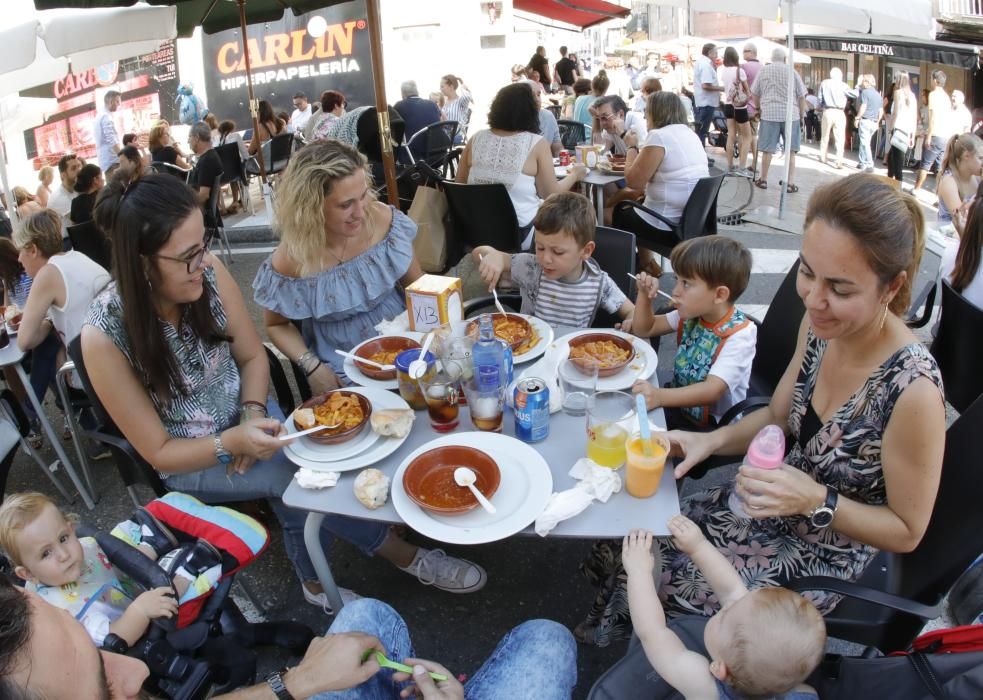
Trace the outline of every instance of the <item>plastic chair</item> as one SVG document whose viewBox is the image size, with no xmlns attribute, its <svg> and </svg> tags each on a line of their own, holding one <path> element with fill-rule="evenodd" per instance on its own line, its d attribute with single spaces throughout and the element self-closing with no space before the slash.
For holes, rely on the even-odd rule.
<svg viewBox="0 0 983 700">
<path fill-rule="evenodd" d="M 440 170 L 442 175 L 446 178 L 449 165 L 449 156 L 454 145 L 454 140 L 460 124 L 456 121 L 441 121 L 429 125 L 415 133 L 406 141 L 405 148 L 411 164 L 416 164 L 417 160 L 413 151 L 417 141 L 423 141 L 422 159 L 433 168 Z"/>
<path fill-rule="evenodd" d="M 227 265 L 233 263 L 231 247 L 224 226 L 219 224 L 221 217 L 219 211 L 219 201 L 224 173 L 218 173 L 215 178 L 209 192 L 209 199 L 205 209 L 205 217 L 206 233 L 218 235 L 223 256 Z"/>
<path fill-rule="evenodd" d="M 191 169 L 185 169 L 173 164 L 161 161 L 155 161 L 151 163 L 151 167 L 158 173 L 165 173 L 174 176 L 183 182 L 187 183 L 190 175 Z"/>
<path fill-rule="evenodd" d="M 84 254 L 110 272 L 112 268 L 111 241 L 96 225 L 93 220 L 78 224 L 72 225 L 67 227 L 68 236 L 72 244 L 73 249 Z"/>
<path fill-rule="evenodd" d="M 724 176 L 723 172 L 698 180 L 683 210 L 679 222 L 673 222 L 661 214 L 646 207 L 638 201 L 624 200 L 615 206 L 615 216 L 626 207 L 636 208 L 656 218 L 669 227 L 670 233 L 674 235 L 678 242 L 706 235 L 712 235 L 717 232 L 716 201 Z M 648 237 L 648 233 L 644 231 L 634 231 L 637 237 L 638 245 L 654 251 L 664 256 L 670 256 L 674 246 L 669 246 Z"/>
<path fill-rule="evenodd" d="M 819 590 L 835 592 L 848 596 L 825 620 L 829 635 L 878 649 L 885 654 L 905 649 L 918 634 L 926 621 L 936 618 L 942 613 L 946 594 L 961 574 L 979 556 L 979 533 L 983 528 L 983 510 L 979 506 L 979 470 L 978 459 L 983 431 L 983 400 L 976 400 L 947 430 L 940 486 L 931 518 L 924 536 L 916 548 L 910 553 L 880 553 L 857 583 L 823 576 L 808 577 L 792 581 L 787 587 L 797 591 Z"/>
<path fill-rule="evenodd" d="M 223 171 L 222 186 L 238 183 L 244 200 L 249 208 L 251 214 L 255 214 L 254 206 L 250 196 L 248 181 L 238 144 L 234 142 L 230 142 L 214 147 L 222 163 Z"/>
<path fill-rule="evenodd" d="M 482 245 L 489 245 L 502 252 L 518 252 L 520 247 L 519 228 L 514 208 L 506 187 L 501 184 L 466 184 L 444 181 L 441 187 L 447 198 L 453 233 L 448 236 L 448 261 L 456 261 L 469 249 Z"/>
<path fill-rule="evenodd" d="M 265 171 L 268 176 L 280 173 L 287 167 L 293 149 L 294 135 L 288 132 L 284 132 L 261 144 L 264 161 Z M 245 173 L 250 177 L 260 176 L 259 162 L 255 156 L 248 160 L 245 166 Z"/>
<path fill-rule="evenodd" d="M 559 119 L 557 121 L 559 129 L 561 142 L 564 149 L 569 150 L 574 150 L 578 144 L 587 142 L 587 127 L 581 122 L 573 120 Z"/>
<path fill-rule="evenodd" d="M 980 350 L 983 345 L 983 309 L 978 308 L 953 289 L 948 280 L 942 280 L 942 301 L 938 332 L 931 346 L 931 352 L 938 363 L 943 377 L 946 399 L 960 414 L 983 393 L 983 373 L 979 368 Z"/>
</svg>

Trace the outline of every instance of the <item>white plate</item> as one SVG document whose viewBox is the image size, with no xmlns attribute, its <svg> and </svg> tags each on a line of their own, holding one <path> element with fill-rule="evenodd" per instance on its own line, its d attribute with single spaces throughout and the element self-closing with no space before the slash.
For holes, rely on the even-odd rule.
<svg viewBox="0 0 983 700">
<path fill-rule="evenodd" d="M 348 443 L 337 445 L 319 445 L 300 438 L 297 444 L 290 444 L 284 447 L 284 455 L 296 465 L 318 471 L 342 472 L 373 465 L 393 452 L 404 442 L 406 438 L 379 437 L 372 431 L 371 426 L 367 426 L 364 433 Z M 381 389 L 362 387 L 349 387 L 348 390 L 364 395 L 372 402 L 373 410 L 382 409 L 409 409 L 409 405 L 398 395 Z M 364 442 L 360 451 L 352 452 L 344 448 L 355 447 L 367 433 L 371 433 L 372 437 L 371 442 Z M 289 432 L 297 432 L 291 417 L 284 424 Z"/>
<path fill-rule="evenodd" d="M 555 340 L 554 345 L 568 344 L 570 340 L 582 335 L 596 333 L 603 333 L 616 335 L 631 341 L 636 351 L 636 356 L 624 369 L 612 376 L 598 379 L 597 390 L 627 390 L 639 379 L 646 380 L 654 374 L 658 365 L 658 359 L 655 351 L 647 340 L 613 329 L 584 329 L 569 334 Z"/>
<path fill-rule="evenodd" d="M 501 540 L 521 531 L 540 515 L 552 494 L 553 482 L 549 466 L 533 447 L 512 437 L 495 433 L 473 432 L 441 437 L 427 443 L 408 455 L 398 468 L 393 479 L 391 490 L 392 503 L 400 517 L 409 527 L 427 537 L 450 544 L 479 544 Z M 414 503 L 406 494 L 402 486 L 403 475 L 410 462 L 419 455 L 436 447 L 447 445 L 465 445 L 484 451 L 496 461 L 501 472 L 501 484 L 491 500 L 497 509 L 497 514 L 490 514 L 480 507 L 458 516 L 443 516 L 427 512 Z"/>
<path fill-rule="evenodd" d="M 353 360 L 345 357 L 344 364 L 344 371 L 348 378 L 355 383 L 365 387 L 379 388 L 392 391 L 398 389 L 398 380 L 395 378 L 391 380 L 378 380 L 364 375 L 359 369 Z M 393 336 L 409 338 L 418 342 L 422 342 L 423 333 L 407 331 L 405 332 L 383 334 L 387 336 Z M 354 354 L 360 348 L 365 344 L 381 336 L 376 336 L 362 342 L 353 348 L 350 352 Z"/>
</svg>

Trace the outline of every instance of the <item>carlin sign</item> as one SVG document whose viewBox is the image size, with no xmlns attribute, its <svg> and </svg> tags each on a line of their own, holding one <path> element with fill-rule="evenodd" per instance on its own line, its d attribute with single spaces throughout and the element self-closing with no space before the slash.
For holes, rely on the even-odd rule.
<svg viewBox="0 0 983 700">
<path fill-rule="evenodd" d="M 374 102 L 369 41 L 364 0 L 357 0 L 299 16 L 286 13 L 280 21 L 250 25 L 248 29 L 248 45 L 255 97 L 269 101 L 276 111 L 292 111 L 292 96 L 298 92 L 304 92 L 311 102 L 316 102 L 324 90 L 337 90 L 345 95 L 349 109 Z M 204 35 L 203 44 L 208 108 L 220 119 L 233 119 L 241 129 L 252 120 L 248 112 L 245 62 L 239 30 L 231 30 L 211 35 Z M 307 24 L 313 15 L 320 15 L 327 22 L 327 29 L 321 37 L 312 37 L 307 30 Z"/>
</svg>

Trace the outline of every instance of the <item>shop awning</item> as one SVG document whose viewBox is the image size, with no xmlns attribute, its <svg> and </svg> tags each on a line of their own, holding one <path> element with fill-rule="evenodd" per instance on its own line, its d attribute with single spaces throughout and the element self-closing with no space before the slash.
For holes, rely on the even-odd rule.
<svg viewBox="0 0 983 700">
<path fill-rule="evenodd" d="M 622 18 L 630 14 L 630 8 L 623 7 L 604 0 L 514 0 L 513 9 L 545 17 L 584 29 L 613 18 Z"/>
<path fill-rule="evenodd" d="M 918 62 L 927 62 L 960 67 L 969 70 L 974 70 L 978 67 L 979 55 L 978 47 L 974 45 L 937 41 L 921 41 L 904 37 L 850 33 L 833 35 L 795 35 L 795 48 L 802 50 L 824 51 L 873 55 L 902 59 Z"/>
</svg>

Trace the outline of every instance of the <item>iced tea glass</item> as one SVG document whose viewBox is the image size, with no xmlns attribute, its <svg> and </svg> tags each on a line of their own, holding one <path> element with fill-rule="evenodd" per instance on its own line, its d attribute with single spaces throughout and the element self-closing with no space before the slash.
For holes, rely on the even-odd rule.
<svg viewBox="0 0 983 700">
<path fill-rule="evenodd" d="M 507 388 L 503 386 L 499 386 L 491 390 L 478 390 L 476 379 L 472 377 L 466 381 L 462 381 L 473 425 L 478 431 L 497 432 L 502 432 L 505 399 Z"/>
<path fill-rule="evenodd" d="M 432 428 L 439 432 L 449 432 L 459 425 L 459 379 L 457 375 L 441 370 L 429 377 L 421 378 L 420 383 L 427 406 Z"/>
</svg>

